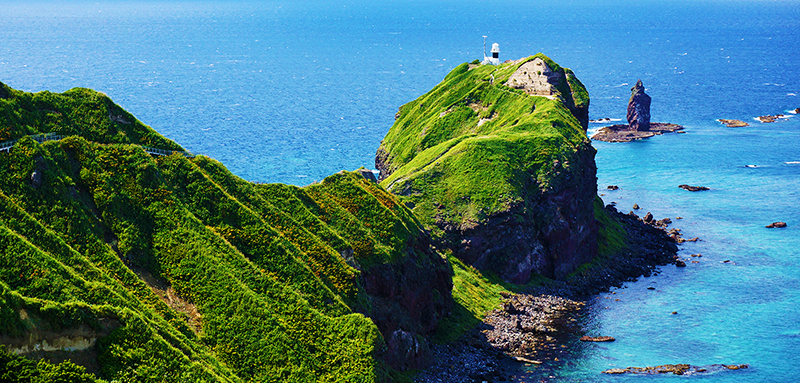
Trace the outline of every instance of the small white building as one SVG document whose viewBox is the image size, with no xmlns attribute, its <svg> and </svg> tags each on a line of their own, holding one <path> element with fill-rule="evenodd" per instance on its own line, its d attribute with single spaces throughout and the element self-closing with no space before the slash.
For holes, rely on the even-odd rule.
<svg viewBox="0 0 800 383">
<path fill-rule="evenodd" d="M 500 51 L 499 44 L 497 43 L 493 43 L 491 50 L 491 56 L 486 56 L 484 52 L 484 59 L 481 64 L 484 65 L 498 65 L 500 64 L 499 55 Z"/>
</svg>

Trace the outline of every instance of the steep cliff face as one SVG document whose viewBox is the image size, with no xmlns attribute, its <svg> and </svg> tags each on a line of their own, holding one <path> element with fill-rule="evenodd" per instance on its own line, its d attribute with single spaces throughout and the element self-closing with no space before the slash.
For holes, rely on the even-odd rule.
<svg viewBox="0 0 800 383">
<path fill-rule="evenodd" d="M 383 359 L 399 367 L 417 366 L 423 353 L 409 353 L 409 341 L 431 332 L 450 309 L 452 283 L 446 262 L 431 248 L 429 236 L 411 212 L 396 197 L 357 173 L 341 172 L 304 188 L 278 184 L 252 184 L 233 175 L 218 162 L 203 156 L 152 156 L 141 145 L 180 150 L 180 146 L 162 137 L 101 94 L 82 88 L 60 94 L 11 91 L 0 102 L 0 126 L 5 139 L 19 139 L 9 151 L 0 151 L 0 339 L 23 350 L 21 339 L 50 345 L 45 352 L 79 352 L 69 345 L 91 343 L 92 354 L 84 355 L 104 379 L 181 382 L 262 380 L 267 381 L 386 381 L 391 373 Z M 58 132 L 66 137 L 39 143 L 26 134 Z M 86 339 L 60 339 L 79 333 Z M 103 321 L 113 321 L 114 326 L 102 326 Z"/>
<path fill-rule="evenodd" d="M 641 80 L 638 80 L 634 87 L 632 87 L 626 115 L 629 126 L 634 130 L 639 131 L 646 131 L 650 129 L 650 113 L 651 97 L 645 93 L 645 88 Z"/>
<path fill-rule="evenodd" d="M 592 212 L 596 188 L 594 151 L 585 135 L 585 127 L 588 122 L 588 93 L 571 71 L 562 68 L 543 55 L 538 55 L 499 66 L 458 66 L 433 90 L 401 108 L 395 123 L 381 144 L 376 157 L 376 166 L 381 172 L 381 182 L 388 190 L 401 196 L 431 231 L 438 246 L 451 249 L 456 256 L 480 268 L 491 270 L 507 280 L 519 283 L 526 282 L 533 273 L 559 278 L 564 276 L 596 255 L 597 226 Z"/>
</svg>

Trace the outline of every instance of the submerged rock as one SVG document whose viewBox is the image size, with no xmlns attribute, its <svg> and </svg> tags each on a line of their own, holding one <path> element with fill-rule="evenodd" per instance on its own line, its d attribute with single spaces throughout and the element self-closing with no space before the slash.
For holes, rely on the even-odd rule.
<svg viewBox="0 0 800 383">
<path fill-rule="evenodd" d="M 787 224 L 784 222 L 778 221 L 780 222 L 774 222 L 766 226 L 766 228 L 783 228 L 787 227 Z"/>
<path fill-rule="evenodd" d="M 596 337 L 586 336 L 582 336 L 579 341 L 588 342 L 611 342 L 615 341 L 615 338 L 610 336 L 600 336 Z"/>
<path fill-rule="evenodd" d="M 710 190 L 710 188 L 703 186 L 692 186 L 685 184 L 683 184 L 678 186 L 680 188 L 685 190 L 694 192 Z"/>
<path fill-rule="evenodd" d="M 641 80 L 638 80 L 634 87 L 630 90 L 632 91 L 627 108 L 627 121 L 632 130 L 639 131 L 646 131 L 650 129 L 650 111 L 651 97 L 645 93 L 645 88 L 643 85 Z"/>
<path fill-rule="evenodd" d="M 615 368 L 602 371 L 605 374 L 641 374 L 645 375 L 652 374 L 660 374 L 671 373 L 677 375 L 691 375 L 697 373 L 707 373 L 728 370 L 737 370 L 750 368 L 748 364 L 734 365 L 716 364 L 705 366 L 697 366 L 686 364 L 668 364 L 652 367 L 639 367 Z"/>
</svg>

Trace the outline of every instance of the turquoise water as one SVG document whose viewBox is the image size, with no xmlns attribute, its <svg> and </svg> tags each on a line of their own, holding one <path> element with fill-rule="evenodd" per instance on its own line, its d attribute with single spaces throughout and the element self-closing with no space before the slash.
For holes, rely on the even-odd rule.
<svg viewBox="0 0 800 383">
<path fill-rule="evenodd" d="M 502 59 L 514 59 L 542 52 L 574 71 L 591 92 L 591 118 L 623 118 L 630 88 L 640 77 L 653 99 L 652 120 L 684 124 L 687 134 L 662 136 L 629 144 L 596 143 L 599 193 L 627 213 L 635 202 L 658 218 L 670 217 L 686 238 L 701 237 L 701 242 L 682 244 L 681 255 L 689 260 L 686 268 L 664 267 L 661 273 L 597 298 L 584 321 L 589 334 L 615 336 L 614 344 L 577 344 L 574 352 L 555 365 L 523 373 L 522 381 L 646 381 L 677 380 L 779 382 L 794 381 L 800 356 L 800 234 L 800 120 L 798 115 L 767 125 L 752 120 L 757 115 L 785 113 L 800 106 L 800 46 L 795 42 L 800 25 L 800 1 L 725 1 L 561 2 L 557 4 L 518 4 L 512 1 L 266 2 L 33 2 L 3 2 L 0 16 L 0 81 L 26 91 L 63 91 L 79 85 L 103 91 L 143 121 L 190 150 L 216 158 L 246 180 L 304 185 L 340 170 L 373 166 L 374 151 L 390 126 L 398 107 L 434 87 L 456 64 L 482 57 L 482 34 L 500 45 Z M 749 370 L 690 377 L 619 377 L 599 374 L 606 368 L 668 364 L 748 363 Z M 719 118 L 735 118 L 753 123 L 749 128 L 727 128 L 715 121 Z M 679 184 L 708 186 L 710 191 L 693 193 L 677 188 Z M 786 229 L 763 228 L 775 220 L 789 223 Z M 605 191 L 606 185 L 619 185 L 618 191 Z"/>
</svg>

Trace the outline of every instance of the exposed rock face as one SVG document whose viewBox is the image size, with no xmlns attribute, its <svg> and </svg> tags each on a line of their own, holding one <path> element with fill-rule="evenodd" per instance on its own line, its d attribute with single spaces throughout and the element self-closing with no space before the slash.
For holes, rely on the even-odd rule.
<svg viewBox="0 0 800 383">
<path fill-rule="evenodd" d="M 554 71 L 542 58 L 536 58 L 525 63 L 518 68 L 506 82 L 505 85 L 517 89 L 523 90 L 528 94 L 548 97 L 553 99 L 560 98 L 580 122 L 584 129 L 587 129 L 589 120 L 588 115 L 588 99 L 583 106 L 579 100 L 573 98 L 575 91 L 572 84 L 576 80 L 574 74 L 571 70 L 559 68 Z"/>
<path fill-rule="evenodd" d="M 627 119 L 628 123 L 633 130 L 640 131 L 646 131 L 650 129 L 650 111 L 651 97 L 645 93 L 645 88 L 639 79 L 633 88 L 627 109 Z"/>
<path fill-rule="evenodd" d="M 422 367 L 428 364 L 426 359 L 429 353 L 428 348 L 423 339 L 403 330 L 397 330 L 392 333 L 387 342 L 387 354 L 386 361 L 396 369 L 405 370 Z"/>
<path fill-rule="evenodd" d="M 593 148 L 588 147 L 578 153 L 582 172 L 570 175 L 568 183 L 554 191 L 537 192 L 534 184 L 527 188 L 523 198 L 525 202 L 511 206 L 508 210 L 495 214 L 479 225 L 457 227 L 445 221 L 439 221 L 446 234 L 442 245 L 451 248 L 458 257 L 478 268 L 491 270 L 510 282 L 523 283 L 528 281 L 533 272 L 552 278 L 564 277 L 580 264 L 590 261 L 597 252 L 597 228 L 592 205 L 596 191 L 596 171 Z"/>
<path fill-rule="evenodd" d="M 396 330 L 402 330 L 413 333 L 426 335 L 435 330 L 440 320 L 447 315 L 452 307 L 452 298 L 450 294 L 452 287 L 452 279 L 446 262 L 430 248 L 429 241 L 425 238 L 420 238 L 408 246 L 413 248 L 401 262 L 376 265 L 362 272 L 361 279 L 371 300 L 368 314 L 388 340 Z"/>
</svg>

